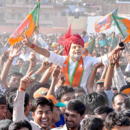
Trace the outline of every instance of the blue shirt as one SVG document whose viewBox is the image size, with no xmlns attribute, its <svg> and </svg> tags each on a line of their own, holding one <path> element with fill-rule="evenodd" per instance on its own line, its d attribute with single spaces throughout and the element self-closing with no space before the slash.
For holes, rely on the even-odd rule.
<svg viewBox="0 0 130 130">
<path fill-rule="evenodd" d="M 100 47 L 102 47 L 109 44 L 109 41 L 106 39 L 102 39 L 99 41 Z"/>
<path fill-rule="evenodd" d="M 60 117 L 60 121 L 56 122 L 55 125 L 56 127 L 60 127 L 62 125 L 63 126 L 65 124 L 64 117 L 61 112 Z"/>
<path fill-rule="evenodd" d="M 84 43 L 88 42 L 88 37 L 86 36 L 81 38 L 84 40 Z"/>
</svg>

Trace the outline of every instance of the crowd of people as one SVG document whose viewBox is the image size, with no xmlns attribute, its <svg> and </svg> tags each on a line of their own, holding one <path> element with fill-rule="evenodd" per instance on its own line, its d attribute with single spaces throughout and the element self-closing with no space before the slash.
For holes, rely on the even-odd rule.
<svg viewBox="0 0 130 130">
<path fill-rule="evenodd" d="M 130 68 L 129 43 L 125 43 L 123 47 L 118 44 L 123 41 L 120 35 L 113 32 L 112 33 L 88 34 L 84 31 L 80 34 L 72 34 L 68 31 L 66 34 L 58 33 L 40 34 L 38 30 L 36 30 L 33 36 L 28 39 L 26 35 L 22 35 L 23 41 L 15 44 L 10 47 L 8 40 L 10 35 L 5 32 L 0 35 L 0 75 L 0 130 L 67 130 L 130 130 L 130 73 L 129 75 Z M 85 44 L 94 39 L 95 39 L 95 43 L 93 52 L 90 56 Z M 39 41 L 39 37 L 43 39 L 44 45 Z M 45 42 L 47 46 L 45 47 Z"/>
</svg>

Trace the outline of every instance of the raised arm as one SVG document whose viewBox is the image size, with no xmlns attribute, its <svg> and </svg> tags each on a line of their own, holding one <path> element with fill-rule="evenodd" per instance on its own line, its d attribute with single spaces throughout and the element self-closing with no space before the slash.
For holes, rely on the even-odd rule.
<svg viewBox="0 0 130 130">
<path fill-rule="evenodd" d="M 50 77 L 52 73 L 51 73 L 49 69 L 48 69 L 51 65 L 48 61 L 44 61 L 43 64 L 44 68 L 46 68 L 46 70 L 39 82 L 42 83 L 46 83 Z"/>
<path fill-rule="evenodd" d="M 0 61 L 1 67 L 1 72 L 2 74 L 4 64 L 8 58 L 9 56 L 9 51 L 5 50 L 1 57 L 1 63 Z"/>
<path fill-rule="evenodd" d="M 120 51 L 116 54 L 115 54 L 109 58 L 109 60 L 110 64 L 109 64 L 108 68 L 105 79 L 104 86 L 105 90 L 107 91 L 111 90 L 112 80 L 112 78 L 114 74 L 113 75 L 114 70 L 114 66 L 115 64 L 119 59 L 122 53 L 122 51 Z"/>
<path fill-rule="evenodd" d="M 30 64 L 28 69 L 27 74 L 32 71 L 33 71 L 34 68 L 37 62 L 37 60 L 34 52 L 33 51 L 30 55 L 29 61 L 30 59 Z"/>
<path fill-rule="evenodd" d="M 103 72 L 100 79 L 105 79 L 106 74 L 107 72 L 108 66 L 107 64 L 104 68 Z"/>
<path fill-rule="evenodd" d="M 86 87 L 87 89 L 87 93 L 90 94 L 94 92 L 94 88 L 93 90 L 95 76 L 98 68 L 102 66 L 102 64 L 100 63 L 96 63 L 98 64 L 95 64 L 88 79 Z"/>
<path fill-rule="evenodd" d="M 29 87 L 32 83 L 32 82 L 35 80 L 30 78 L 30 77 L 32 73 L 31 71 L 30 73 L 23 77 L 20 82 L 20 86 L 17 92 L 17 95 L 14 102 L 13 117 L 13 121 L 18 121 L 23 120 L 28 118 L 25 118 L 24 111 L 24 104 L 25 94 L 27 87 Z"/>
<path fill-rule="evenodd" d="M 58 76 L 60 72 L 59 66 L 56 66 L 52 74 L 52 80 L 50 88 L 47 95 L 53 95 L 54 97 L 55 84 L 56 86 Z"/>
<path fill-rule="evenodd" d="M 51 53 L 47 50 L 43 48 L 37 46 L 30 42 L 26 35 L 26 34 L 23 36 L 22 34 L 23 39 L 24 37 L 23 43 L 25 45 L 31 48 L 37 52 L 38 53 L 48 58 L 49 58 L 50 54 Z"/>
<path fill-rule="evenodd" d="M 7 85 L 6 81 L 9 70 L 14 59 L 16 57 L 20 55 L 20 52 L 19 52 L 22 46 L 19 47 L 19 43 L 17 43 L 13 45 L 10 50 L 9 57 L 8 61 L 6 62 L 5 67 L 4 67 L 2 72 L 1 75 L 1 80 L 4 87 L 7 87 Z"/>
</svg>

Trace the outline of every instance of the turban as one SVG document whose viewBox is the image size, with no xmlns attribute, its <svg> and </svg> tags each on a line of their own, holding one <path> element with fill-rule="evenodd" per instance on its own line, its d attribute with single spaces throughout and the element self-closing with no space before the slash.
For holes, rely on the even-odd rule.
<svg viewBox="0 0 130 130">
<path fill-rule="evenodd" d="M 79 34 L 71 34 L 71 24 L 67 33 L 65 33 L 65 36 L 60 37 L 58 40 L 58 42 L 59 44 L 64 46 L 64 51 L 63 55 L 68 55 L 70 50 L 71 44 L 73 43 L 79 45 L 81 45 L 84 49 L 84 42 L 82 38 Z"/>
</svg>

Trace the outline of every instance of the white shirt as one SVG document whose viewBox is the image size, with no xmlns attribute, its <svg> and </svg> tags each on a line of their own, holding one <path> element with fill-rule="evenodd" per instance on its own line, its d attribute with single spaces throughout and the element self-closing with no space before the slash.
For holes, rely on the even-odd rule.
<svg viewBox="0 0 130 130">
<path fill-rule="evenodd" d="M 97 58 L 86 56 L 83 58 L 83 63 L 84 71 L 81 82 L 80 87 L 83 87 L 87 95 L 87 91 L 86 87 L 87 81 L 92 69 L 95 64 L 100 62 L 101 58 L 101 57 L 99 58 Z M 50 52 L 50 57 L 48 59 L 49 62 L 52 63 L 56 64 L 57 65 L 62 68 L 63 65 L 66 60 L 67 56 L 61 56 L 56 54 L 52 52 Z M 76 65 L 76 64 L 77 63 L 72 60 L 70 60 L 70 64 L 69 68 L 70 76 L 71 77 L 73 72 Z M 105 65 L 106 65 L 110 62 L 109 61 L 107 57 L 107 55 L 106 55 L 102 57 L 102 63 Z"/>
</svg>

